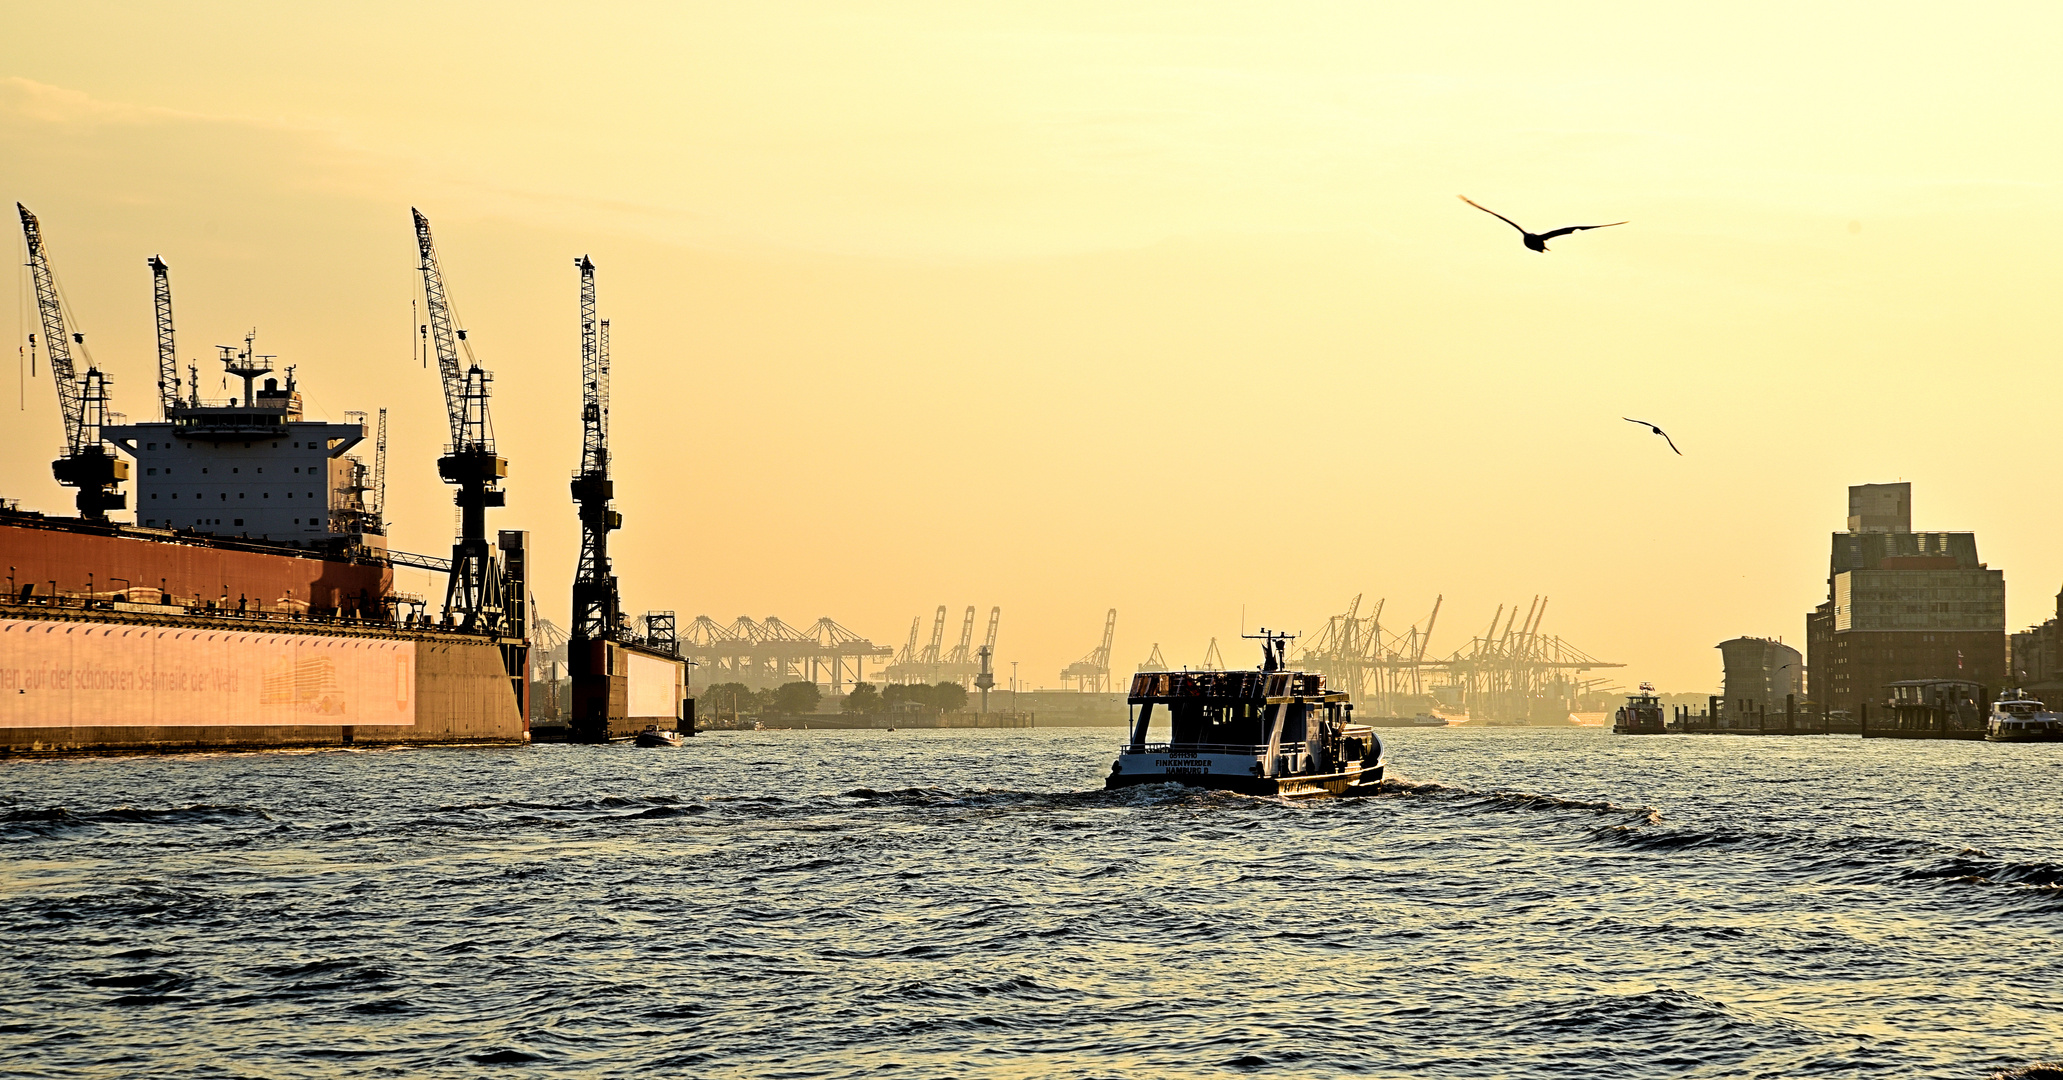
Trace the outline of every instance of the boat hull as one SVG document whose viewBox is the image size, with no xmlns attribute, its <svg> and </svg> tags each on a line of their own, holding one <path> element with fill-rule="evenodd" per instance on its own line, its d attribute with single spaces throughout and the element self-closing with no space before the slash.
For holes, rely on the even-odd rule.
<svg viewBox="0 0 2063 1080">
<path fill-rule="evenodd" d="M 1379 790 L 1386 766 L 1378 764 L 1373 766 L 1356 765 L 1344 772 L 1280 777 L 1269 777 L 1221 772 L 1114 772 L 1106 779 L 1105 790 L 1156 784 L 1174 783 L 1201 789 L 1228 791 L 1244 795 L 1289 797 L 1350 796 L 1374 794 Z"/>
</svg>

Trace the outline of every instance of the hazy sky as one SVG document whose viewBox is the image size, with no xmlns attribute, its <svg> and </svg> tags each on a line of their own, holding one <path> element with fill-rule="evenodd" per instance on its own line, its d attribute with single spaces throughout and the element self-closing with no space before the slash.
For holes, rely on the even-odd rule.
<svg viewBox="0 0 2063 1080">
<path fill-rule="evenodd" d="M 2013 628 L 2050 616 L 2063 574 L 2063 518 L 2045 424 L 2062 388 L 2052 296 L 2059 278 L 2063 10 L 2053 5 L 1733 4 L 1692 14 L 1657 4 L 961 3 L 545 5 L 14 4 L 0 90 L 0 194 L 36 210 L 89 345 L 131 418 L 155 418 L 148 255 L 171 263 L 182 357 L 206 358 L 256 325 L 262 350 L 296 364 L 313 412 L 391 408 L 394 546 L 446 552 L 454 514 L 432 464 L 445 435 L 437 383 L 411 356 L 409 300 L 417 285 L 409 206 L 432 217 L 453 296 L 496 383 L 495 419 L 511 468 L 509 505 L 490 524 L 534 531 L 545 611 L 562 622 L 578 534 L 565 483 L 578 458 L 577 255 L 592 254 L 613 336 L 620 573 L 628 609 L 840 622 L 891 645 L 939 603 L 1004 607 L 1000 659 L 1040 685 L 1094 644 L 1107 606 L 1121 609 L 1114 666 L 1129 670 L 1155 642 L 1179 665 L 1248 623 L 1313 631 L 1360 592 L 1400 629 L 1446 594 L 1434 654 L 1481 632 L 1498 604 L 1553 597 L 1543 628 L 1670 690 L 1717 689 L 1720 639 L 1750 633 L 1801 642 L 1850 483 L 1911 479 L 1917 528 L 1977 530 L 1982 557 L 2005 570 Z M 69 509 L 48 471 L 61 431 L 48 377 L 29 382 L 0 444 L 0 491 L 32 508 Z M 1458 193 L 1534 227 L 1633 219 L 1534 253 Z M 1655 418 L 1675 435 L 1682 457 L 1620 416 Z"/>
</svg>

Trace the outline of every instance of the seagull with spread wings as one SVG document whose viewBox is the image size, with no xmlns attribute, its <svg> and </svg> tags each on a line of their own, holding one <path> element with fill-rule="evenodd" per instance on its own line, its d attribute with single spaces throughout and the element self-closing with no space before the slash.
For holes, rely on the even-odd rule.
<svg viewBox="0 0 2063 1080">
<path fill-rule="evenodd" d="M 1648 427 L 1652 433 L 1663 437 L 1670 447 L 1674 451 L 1680 456 L 1681 452 L 1674 444 L 1672 439 L 1659 426 L 1647 421 L 1621 417 L 1627 421 Z"/>
<path fill-rule="evenodd" d="M 1584 225 L 1570 226 L 1538 234 L 1530 232 L 1510 219 L 1476 203 L 1464 196 L 1457 196 L 1464 202 L 1505 222 L 1521 233 L 1524 246 L 1536 252 L 1546 253 L 1549 249 L 1545 246 L 1547 240 L 1580 231 L 1629 223 L 1624 221 L 1599 225 Z"/>
</svg>

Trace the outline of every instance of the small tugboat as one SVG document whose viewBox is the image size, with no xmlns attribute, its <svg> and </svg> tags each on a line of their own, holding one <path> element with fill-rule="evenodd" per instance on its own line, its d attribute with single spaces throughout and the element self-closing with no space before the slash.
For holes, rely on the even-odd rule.
<svg viewBox="0 0 2063 1080">
<path fill-rule="evenodd" d="M 1992 706 L 1984 739 L 1995 742 L 2063 742 L 2063 716 L 2047 710 L 2042 702 L 2029 696 L 2023 691 L 2010 691 Z"/>
<path fill-rule="evenodd" d="M 638 747 L 677 747 L 683 745 L 683 737 L 676 732 L 663 730 L 656 725 L 648 725 L 634 737 L 634 745 Z"/>
<path fill-rule="evenodd" d="M 1651 684 L 1644 682 L 1639 685 L 1639 693 L 1627 696 L 1627 703 L 1616 711 L 1612 730 L 1615 734 L 1640 735 L 1667 733 L 1663 708 Z"/>
<path fill-rule="evenodd" d="M 1148 671 L 1135 673 L 1127 702 L 1138 710 L 1132 717 L 1128 742 L 1114 762 L 1105 788 L 1170 782 L 1253 795 L 1307 796 L 1368 794 L 1376 790 L 1386 769 L 1383 746 L 1372 727 L 1350 723 L 1352 707 L 1345 693 L 1325 690 L 1322 674 L 1289 670 L 1285 664 L 1288 635 L 1264 631 L 1255 637 L 1263 642 L 1263 664 L 1252 671 Z M 1148 742 L 1157 706 L 1167 710 L 1166 741 Z"/>
</svg>

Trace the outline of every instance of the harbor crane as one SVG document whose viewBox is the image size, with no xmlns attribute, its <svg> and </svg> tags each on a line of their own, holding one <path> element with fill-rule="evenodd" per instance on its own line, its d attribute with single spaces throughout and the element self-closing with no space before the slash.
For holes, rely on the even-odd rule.
<svg viewBox="0 0 2063 1080">
<path fill-rule="evenodd" d="M 163 420 L 174 420 L 174 413 L 180 406 L 175 340 L 168 266 L 160 256 L 154 255 L 147 262 L 152 271 L 158 359 L 158 387 Z"/>
<path fill-rule="evenodd" d="M 129 462 L 112 454 L 100 438 L 100 428 L 108 422 L 107 380 L 87 356 L 87 369 L 83 376 L 77 375 L 70 349 L 75 343 L 85 353 L 84 332 L 68 331 L 61 298 L 50 263 L 38 218 L 22 204 L 17 204 L 28 251 L 30 269 L 51 376 L 57 391 L 65 433 L 65 453 L 52 464 L 53 475 L 61 485 L 78 489 L 76 505 L 83 519 L 107 521 L 107 511 L 125 508 L 127 498 L 115 487 L 129 476 Z"/>
<path fill-rule="evenodd" d="M 506 505 L 506 495 L 499 486 L 507 474 L 507 461 L 496 452 L 489 412 L 491 375 L 479 365 L 451 307 L 427 217 L 412 207 L 428 316 L 450 427 L 451 444 L 437 462 L 440 478 L 456 487 L 455 501 L 460 511 L 459 535 L 455 542 L 445 604 L 446 616 L 466 631 L 521 636 L 526 627 L 508 625 L 502 568 L 486 535 L 486 508 Z M 464 349 L 466 364 L 461 367 L 460 350 Z"/>
<path fill-rule="evenodd" d="M 1061 671 L 1060 678 L 1064 681 L 1075 680 L 1080 691 L 1105 693 L 1109 692 L 1109 660 L 1114 637 L 1117 609 L 1113 608 L 1108 611 L 1100 645 L 1082 658 Z"/>
<path fill-rule="evenodd" d="M 371 516 L 380 535 L 388 535 L 384 516 L 387 505 L 388 410 L 384 407 L 379 410 L 377 426 L 373 481 L 374 504 L 371 508 Z"/>
<path fill-rule="evenodd" d="M 581 545 L 572 591 L 572 620 L 568 658 L 572 687 L 574 736 L 583 741 L 605 741 L 609 736 L 610 672 L 605 664 L 606 642 L 621 639 L 624 630 L 618 586 L 607 551 L 608 533 L 621 527 L 622 515 L 612 508 L 613 488 L 608 447 L 610 384 L 608 341 L 609 323 L 596 317 L 595 264 L 585 255 L 574 261 L 580 275 L 580 306 L 583 392 L 581 465 L 570 486 L 581 526 Z"/>
</svg>

